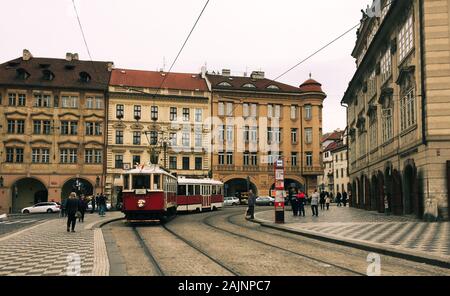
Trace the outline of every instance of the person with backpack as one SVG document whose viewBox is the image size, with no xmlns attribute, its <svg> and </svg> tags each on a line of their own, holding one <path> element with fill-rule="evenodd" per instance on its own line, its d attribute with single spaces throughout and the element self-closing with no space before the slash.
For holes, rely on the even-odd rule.
<svg viewBox="0 0 450 296">
<path fill-rule="evenodd" d="M 301 191 L 301 192 L 297 194 L 297 206 L 298 208 L 299 216 L 303 215 L 304 218 L 305 216 L 305 210 L 306 198 L 305 194 Z"/>
</svg>

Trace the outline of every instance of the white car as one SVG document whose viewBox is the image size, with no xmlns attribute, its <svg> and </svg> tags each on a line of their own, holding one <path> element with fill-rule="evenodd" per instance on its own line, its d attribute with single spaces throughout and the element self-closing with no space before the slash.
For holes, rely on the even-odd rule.
<svg viewBox="0 0 450 296">
<path fill-rule="evenodd" d="M 224 206 L 235 206 L 240 204 L 240 202 L 238 198 L 236 197 L 224 197 Z"/>
<path fill-rule="evenodd" d="M 42 203 L 38 203 L 33 206 L 24 208 L 21 212 L 24 214 L 37 213 L 50 213 L 59 212 L 60 210 L 60 204 L 56 202 L 40 202 Z"/>
<path fill-rule="evenodd" d="M 257 198 L 256 199 L 256 205 L 263 206 L 270 206 L 274 205 L 275 201 L 276 200 L 272 197 L 268 196 L 261 196 Z"/>
</svg>

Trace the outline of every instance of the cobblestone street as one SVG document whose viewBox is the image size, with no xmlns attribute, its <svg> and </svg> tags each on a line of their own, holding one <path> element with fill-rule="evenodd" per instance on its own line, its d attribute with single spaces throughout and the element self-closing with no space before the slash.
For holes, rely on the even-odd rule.
<svg viewBox="0 0 450 296">
<path fill-rule="evenodd" d="M 306 207 L 306 217 L 293 217 L 292 212 L 287 210 L 291 208 L 286 208 L 285 216 L 286 222 L 285 227 L 290 229 L 306 231 L 320 235 L 326 235 L 337 239 L 348 240 L 377 245 L 391 247 L 402 251 L 409 252 L 413 251 L 419 254 L 436 256 L 450 262 L 450 222 L 443 222 L 433 223 L 423 222 L 410 217 L 401 216 L 388 216 L 374 212 L 369 212 L 357 209 L 332 206 L 329 211 L 319 211 L 319 217 L 312 217 L 310 207 Z M 274 210 L 262 211 L 256 215 L 257 219 L 265 222 L 274 223 Z"/>
<path fill-rule="evenodd" d="M 87 214 L 84 223 L 77 223 L 75 234 L 66 232 L 66 218 L 61 218 L 51 219 L 47 221 L 19 231 L 12 234 L 0 237 L 0 275 L 12 275 L 16 276 L 23 275 L 46 275 L 50 276 L 67 275 L 74 275 L 79 271 L 81 275 L 109 275 L 109 264 L 107 258 L 106 250 L 101 229 L 93 227 L 102 220 L 121 216 L 122 213 L 110 212 L 105 219 L 100 217 L 96 214 Z M 76 264 L 79 257 L 80 267 L 79 269 Z"/>
</svg>

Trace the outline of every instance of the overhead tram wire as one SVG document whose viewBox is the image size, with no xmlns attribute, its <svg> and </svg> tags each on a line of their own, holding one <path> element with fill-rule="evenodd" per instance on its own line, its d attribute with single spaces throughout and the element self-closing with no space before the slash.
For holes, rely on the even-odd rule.
<svg viewBox="0 0 450 296">
<path fill-rule="evenodd" d="M 317 50 L 313 53 L 290 68 L 274 79 L 274 81 L 276 81 L 299 66 L 313 57 L 334 43 L 339 40 L 359 26 L 361 25 L 361 21 L 359 23 L 348 30 L 319 49 Z M 395 0 L 390 0 L 392 1 L 387 2 L 384 6 L 380 7 L 381 10 L 391 5 Z M 365 17 L 368 18 L 367 14 Z"/>
</svg>

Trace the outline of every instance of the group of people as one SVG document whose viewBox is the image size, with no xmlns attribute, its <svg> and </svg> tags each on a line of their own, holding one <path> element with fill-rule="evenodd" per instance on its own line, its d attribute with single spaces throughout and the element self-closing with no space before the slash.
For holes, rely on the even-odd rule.
<svg viewBox="0 0 450 296">
<path fill-rule="evenodd" d="M 318 190 L 316 189 L 309 199 L 304 192 L 300 191 L 301 192 L 290 193 L 289 195 L 293 213 L 294 216 L 301 216 L 305 217 L 305 205 L 310 201 L 312 213 L 312 216 L 318 217 L 319 206 L 320 204 L 320 210 L 329 210 L 330 204 L 333 200 L 333 195 L 325 191 L 321 191 L 319 195 Z M 345 191 L 341 194 L 339 191 L 336 195 L 336 203 L 338 207 L 347 206 L 348 196 Z"/>
<path fill-rule="evenodd" d="M 88 203 L 91 202 L 92 206 L 91 213 L 94 213 L 97 205 L 100 216 L 104 217 L 106 209 L 107 197 L 102 194 L 97 194 L 89 199 L 82 194 L 78 197 L 76 193 L 72 192 L 67 199 L 63 200 L 61 207 L 61 217 L 67 217 L 67 232 L 75 232 L 76 220 L 83 223 L 86 210 L 88 209 Z"/>
</svg>

